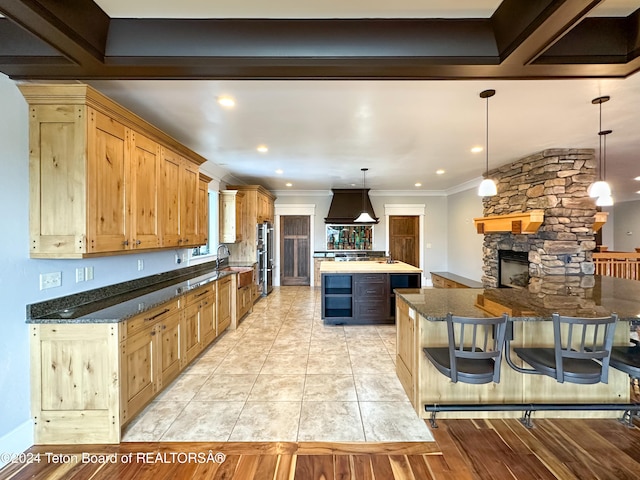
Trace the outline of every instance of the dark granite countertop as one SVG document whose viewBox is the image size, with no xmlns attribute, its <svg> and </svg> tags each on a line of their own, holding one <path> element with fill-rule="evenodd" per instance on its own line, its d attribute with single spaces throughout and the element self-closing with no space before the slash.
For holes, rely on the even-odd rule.
<svg viewBox="0 0 640 480">
<path fill-rule="evenodd" d="M 528 288 L 519 289 L 515 288 L 443 289 L 439 288 L 401 289 L 395 290 L 397 296 L 403 299 L 424 318 L 431 321 L 443 321 L 449 311 L 459 316 L 481 317 L 493 316 L 475 305 L 488 300 L 511 310 L 513 320 L 528 321 L 550 320 L 552 313 L 570 316 L 595 317 L 605 316 L 616 312 L 621 320 L 637 323 L 640 319 L 640 282 L 601 276 L 551 276 L 539 278 L 532 278 Z"/>
<path fill-rule="evenodd" d="M 429 272 L 433 275 L 436 275 L 449 280 L 465 285 L 469 288 L 483 288 L 482 282 L 475 281 L 468 278 L 464 277 L 448 272 Z"/>
<path fill-rule="evenodd" d="M 200 287 L 229 275 L 237 274 L 237 271 L 217 271 L 212 267 L 204 269 L 190 269 L 182 275 L 167 278 L 155 283 L 142 286 L 142 280 L 129 282 L 69 296 L 47 301 L 45 306 L 37 304 L 27 306 L 27 323 L 118 323 L 178 297 L 193 289 Z M 125 290 L 116 288 L 126 283 L 130 290 Z M 234 263 L 228 266 L 248 266 Z"/>
</svg>

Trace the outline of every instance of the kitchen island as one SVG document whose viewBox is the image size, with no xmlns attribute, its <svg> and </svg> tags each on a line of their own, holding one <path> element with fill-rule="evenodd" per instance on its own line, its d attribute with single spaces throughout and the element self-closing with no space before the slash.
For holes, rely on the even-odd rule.
<svg viewBox="0 0 640 480">
<path fill-rule="evenodd" d="M 511 346 L 553 346 L 552 312 L 570 316 L 597 317 L 606 316 L 614 312 L 619 315 L 619 323 L 615 331 L 614 345 L 629 345 L 630 323 L 637 321 L 640 308 L 640 282 L 600 276 L 555 277 L 533 278 L 528 288 L 444 289 L 429 288 L 396 290 L 397 357 L 396 364 L 397 374 L 417 414 L 426 419 L 425 405 L 453 404 L 600 403 L 629 403 L 629 379 L 627 375 L 614 369 L 609 370 L 608 384 L 580 385 L 568 383 L 561 384 L 548 376 L 523 374 L 511 369 L 503 357 L 500 383 L 477 385 L 451 382 L 449 378 L 437 371 L 424 355 L 422 348 L 449 345 L 445 320 L 448 312 L 461 316 L 478 317 L 490 317 L 508 313 L 513 321 L 514 339 Z M 620 411 L 586 411 L 543 411 L 536 413 L 537 417 L 620 417 Z M 517 417 L 522 413 L 518 411 L 440 412 L 443 418 Z M 516 365 L 527 367 L 514 355 L 510 355 Z"/>
<path fill-rule="evenodd" d="M 325 323 L 337 325 L 348 324 L 371 324 L 394 323 L 395 313 L 395 296 L 394 289 L 399 288 L 416 288 L 421 286 L 421 269 L 405 263 L 396 261 L 391 263 L 384 261 L 357 261 L 353 262 L 322 262 L 321 267 L 322 317 Z"/>
</svg>

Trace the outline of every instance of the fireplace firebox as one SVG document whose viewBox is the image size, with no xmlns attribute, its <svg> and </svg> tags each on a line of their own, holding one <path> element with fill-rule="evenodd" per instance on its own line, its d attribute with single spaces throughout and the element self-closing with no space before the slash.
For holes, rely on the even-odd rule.
<svg viewBox="0 0 640 480">
<path fill-rule="evenodd" d="M 520 288 L 527 287 L 529 282 L 529 267 L 528 252 L 521 252 L 509 250 L 498 250 L 498 269 L 499 287 Z"/>
</svg>

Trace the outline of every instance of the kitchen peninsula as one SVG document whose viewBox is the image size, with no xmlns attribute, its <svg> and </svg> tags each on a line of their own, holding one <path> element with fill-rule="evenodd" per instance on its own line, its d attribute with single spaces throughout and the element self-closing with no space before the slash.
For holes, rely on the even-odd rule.
<svg viewBox="0 0 640 480">
<path fill-rule="evenodd" d="M 461 316 L 478 317 L 490 317 L 508 313 L 513 321 L 514 338 L 512 346 L 553 346 L 553 325 L 550 319 L 554 311 L 567 316 L 601 317 L 616 312 L 619 318 L 613 345 L 629 345 L 630 322 L 637 321 L 640 310 L 640 282 L 609 277 L 579 276 L 552 276 L 532 279 L 528 288 L 442 289 L 405 289 L 396 291 L 397 357 L 396 367 L 398 376 L 417 414 L 426 419 L 425 405 L 442 404 L 567 403 L 629 403 L 629 380 L 627 375 L 615 369 L 610 369 L 608 382 L 591 385 L 562 384 L 547 376 L 521 374 L 510 368 L 503 357 L 500 382 L 477 385 L 452 382 L 433 367 L 423 353 L 422 348 L 449 345 L 445 319 L 448 312 Z M 585 411 L 538 412 L 536 416 L 607 417 L 620 416 L 620 411 Z M 439 414 L 444 418 L 517 417 L 522 412 L 479 412 L 448 412 Z M 514 362 L 522 366 L 518 359 L 513 355 Z"/>
<path fill-rule="evenodd" d="M 395 297 L 394 288 L 419 288 L 421 284 L 421 269 L 399 261 L 388 262 L 384 260 L 374 261 L 340 262 L 322 262 L 321 266 L 322 318 L 326 324 L 370 324 L 393 323 L 395 312 Z"/>
</svg>

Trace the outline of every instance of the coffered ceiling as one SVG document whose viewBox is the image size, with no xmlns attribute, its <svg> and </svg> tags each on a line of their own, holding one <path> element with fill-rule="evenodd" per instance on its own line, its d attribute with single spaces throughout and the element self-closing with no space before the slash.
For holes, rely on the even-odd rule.
<svg viewBox="0 0 640 480">
<path fill-rule="evenodd" d="M 18 81 L 86 81 L 211 160 L 204 169 L 282 191 L 287 181 L 297 190 L 320 190 L 361 184 L 360 167 L 368 167 L 367 186 L 377 190 L 450 191 L 481 176 L 485 153 L 470 154 L 470 147 L 484 144 L 486 103 L 477 96 L 485 88 L 495 88 L 498 94 L 490 100 L 490 167 L 501 165 L 543 148 L 562 147 L 597 148 L 598 111 L 590 99 L 611 94 L 611 101 L 603 106 L 603 127 L 614 129 L 607 142 L 607 172 L 618 200 L 640 198 L 636 154 L 640 147 L 635 130 L 640 121 L 640 58 L 640 0 L 520 0 L 356 1 L 237 0 L 233 2 L 190 0 L 175 2 L 108 0 L 0 0 L 0 70 Z M 235 96 L 236 107 L 224 110 L 215 100 L 222 95 Z M 268 144 L 268 153 L 256 152 L 257 144 Z"/>
</svg>

